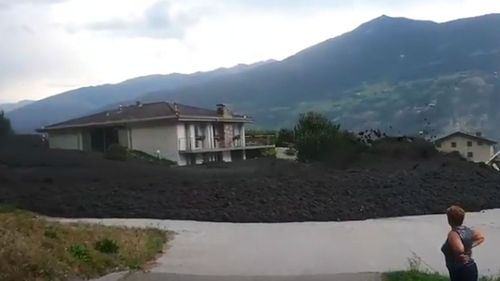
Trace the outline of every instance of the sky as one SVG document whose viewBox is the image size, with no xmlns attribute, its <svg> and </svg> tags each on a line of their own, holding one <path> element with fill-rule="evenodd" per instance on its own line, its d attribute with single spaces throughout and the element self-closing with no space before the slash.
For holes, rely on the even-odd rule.
<svg viewBox="0 0 500 281">
<path fill-rule="evenodd" d="M 351 30 L 363 23 L 384 14 L 389 16 L 428 20 L 439 22 L 491 13 L 500 13 L 500 0 L 265 0 L 0 0 L 0 103 L 31 99 L 37 100 L 78 87 L 108 83 L 117 83 L 130 78 L 152 74 L 189 73 L 233 66 L 240 63 L 251 63 L 271 59 L 281 60 L 303 49 Z"/>
</svg>

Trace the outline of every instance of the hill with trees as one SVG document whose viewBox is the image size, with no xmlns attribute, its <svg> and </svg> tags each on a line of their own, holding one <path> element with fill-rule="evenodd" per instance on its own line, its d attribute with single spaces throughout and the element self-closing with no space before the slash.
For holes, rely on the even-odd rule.
<svg viewBox="0 0 500 281">
<path fill-rule="evenodd" d="M 174 76 L 156 76 L 129 81 L 116 85 L 107 85 L 77 90 L 41 101 L 9 113 L 15 128 L 23 131 L 121 103 L 129 103 L 136 99 L 144 102 L 166 100 L 212 108 L 215 103 L 229 103 L 236 110 L 253 116 L 259 126 L 270 128 L 291 127 L 299 114 L 308 111 L 320 112 L 346 129 L 357 130 L 372 128 L 388 131 L 392 134 L 422 132 L 436 136 L 457 129 L 483 132 L 487 135 L 500 138 L 500 131 L 495 127 L 500 121 L 500 114 L 496 105 L 500 100 L 500 28 L 500 13 L 440 23 L 382 16 L 360 26 L 354 30 L 306 49 L 282 61 L 271 61 L 229 70 L 176 76 L 180 81 L 173 82 Z"/>
</svg>

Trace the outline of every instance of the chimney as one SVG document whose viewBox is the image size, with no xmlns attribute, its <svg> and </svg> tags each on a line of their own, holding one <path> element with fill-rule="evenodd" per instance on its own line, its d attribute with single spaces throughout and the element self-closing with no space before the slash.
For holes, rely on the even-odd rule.
<svg viewBox="0 0 500 281">
<path fill-rule="evenodd" d="M 227 105 L 223 104 L 218 104 L 216 105 L 217 109 L 217 112 L 221 117 L 226 118 L 230 118 L 232 117 L 232 113 L 230 109 L 229 109 Z"/>
<path fill-rule="evenodd" d="M 478 137 L 482 137 L 482 132 L 477 132 L 474 134 Z"/>
</svg>

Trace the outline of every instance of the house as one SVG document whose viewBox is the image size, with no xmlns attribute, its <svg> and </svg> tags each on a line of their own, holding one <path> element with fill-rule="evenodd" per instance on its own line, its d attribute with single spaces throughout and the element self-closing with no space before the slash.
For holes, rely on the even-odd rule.
<svg viewBox="0 0 500 281">
<path fill-rule="evenodd" d="M 440 151 L 448 153 L 453 152 L 457 152 L 465 158 L 471 161 L 476 162 L 487 162 L 494 156 L 495 152 L 495 146 L 496 142 L 490 139 L 483 137 L 481 133 L 477 133 L 473 135 L 462 132 L 456 132 L 438 139 L 435 142 L 436 148 Z"/>
<path fill-rule="evenodd" d="M 47 133 L 50 148 L 104 152 L 111 144 L 119 144 L 131 150 L 138 150 L 162 158 L 174 161 L 181 165 L 198 164 L 214 161 L 222 161 L 229 162 L 236 159 L 246 159 L 246 151 L 271 148 L 275 146 L 260 144 L 246 145 L 245 138 L 245 124 L 253 122 L 249 117 L 235 114 L 225 105 L 219 104 L 215 110 L 201 108 L 169 102 L 160 102 L 144 104 L 138 103 L 128 106 L 121 106 L 117 109 L 106 111 L 44 127 L 37 131 Z"/>
</svg>

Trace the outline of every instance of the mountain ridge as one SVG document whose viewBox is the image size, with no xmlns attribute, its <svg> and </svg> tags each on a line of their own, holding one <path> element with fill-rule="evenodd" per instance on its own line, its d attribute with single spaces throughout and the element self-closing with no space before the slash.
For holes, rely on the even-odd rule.
<svg viewBox="0 0 500 281">
<path fill-rule="evenodd" d="M 175 101 L 198 106 L 211 107 L 216 103 L 232 104 L 237 110 L 253 116 L 264 127 L 290 126 L 300 112 L 311 110 L 323 111 L 331 118 L 345 124 L 348 129 L 362 129 L 362 121 L 351 119 L 355 111 L 362 115 L 377 109 L 381 114 L 370 115 L 378 121 L 373 124 L 398 123 L 403 131 L 421 130 L 411 123 L 415 116 L 406 116 L 408 122 L 402 122 L 388 111 L 400 111 L 396 104 L 411 112 L 416 102 L 430 103 L 424 99 L 438 98 L 449 101 L 466 98 L 444 88 L 445 81 L 451 80 L 467 88 L 473 83 L 485 82 L 469 90 L 480 95 L 487 93 L 487 98 L 493 100 L 500 94 L 494 73 L 500 72 L 500 33 L 494 26 L 500 26 L 500 14 L 489 14 L 483 16 L 440 23 L 402 18 L 382 16 L 365 23 L 353 30 L 305 49 L 280 61 L 270 61 L 250 65 L 246 67 L 191 74 L 170 74 L 171 81 L 156 87 L 135 82 L 145 80 L 138 78 L 126 80 L 121 85 L 127 86 L 127 92 L 108 102 L 95 101 L 89 112 L 115 105 L 140 100 L 144 102 L 164 100 Z M 16 128 L 23 114 L 18 110 L 9 115 Z M 454 115 L 442 115 L 436 123 L 443 128 L 443 120 L 462 120 Z M 359 99 L 371 100 L 374 96 L 378 96 L 378 104 L 384 103 L 386 107 L 379 107 Z M 464 110 L 464 104 L 458 103 L 452 111 L 464 111 L 464 116 L 469 116 L 471 112 Z M 497 114 L 487 107 L 489 115 L 486 119 L 497 120 Z M 108 92 L 110 85 L 95 87 Z M 493 130 L 492 125 L 477 125 L 489 130 Z M 33 129 L 33 123 L 23 128 Z M 85 99 L 100 98 L 92 95 Z"/>
<path fill-rule="evenodd" d="M 195 84 L 212 79 L 220 75 L 229 75 L 232 73 L 237 73 L 256 66 L 272 62 L 272 60 L 258 62 L 253 64 L 239 64 L 232 67 L 223 68 L 223 67 L 210 71 L 200 71 L 189 74 L 176 73 L 166 74 L 155 74 L 131 78 L 115 84 L 105 84 L 78 88 L 48 97 L 18 109 L 10 111 L 7 115 L 11 120 L 14 128 L 16 132 L 27 133 L 32 132 L 36 129 L 46 125 L 63 121 L 69 119 L 92 113 L 111 106 L 116 106 L 123 103 L 129 103 L 134 101 L 146 93 L 156 91 L 162 89 L 174 89 L 186 84 Z"/>
<path fill-rule="evenodd" d="M 6 113 L 17 109 L 35 102 L 34 100 L 19 100 L 21 101 L 5 103 L 0 103 L 0 111 L 4 111 Z"/>
</svg>

